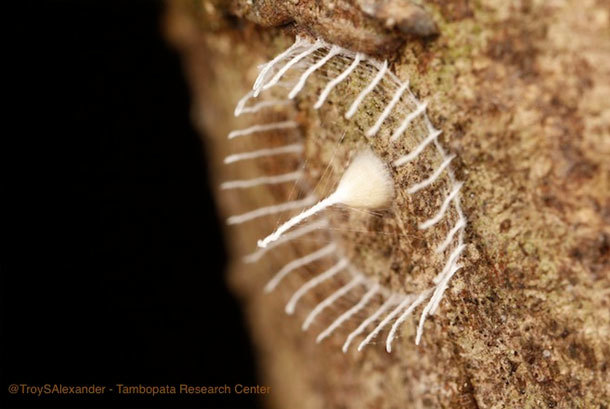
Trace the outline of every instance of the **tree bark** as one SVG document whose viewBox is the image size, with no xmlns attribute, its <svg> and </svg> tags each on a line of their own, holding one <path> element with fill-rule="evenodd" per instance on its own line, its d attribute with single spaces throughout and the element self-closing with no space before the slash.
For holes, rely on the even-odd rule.
<svg viewBox="0 0 610 409">
<path fill-rule="evenodd" d="M 386 1 L 376 8 L 366 1 L 201 0 L 168 3 L 166 31 L 173 44 L 180 50 L 193 92 L 193 120 L 202 131 L 214 183 L 256 174 L 256 163 L 230 168 L 221 162 L 232 150 L 226 135 L 245 123 L 232 115 L 236 102 L 251 89 L 259 66 L 289 46 L 297 33 L 304 33 L 350 49 L 387 58 L 398 77 L 409 80 L 419 98 L 429 100 L 428 113 L 432 122 L 443 131 L 442 144 L 458 156 L 454 164 L 457 177 L 465 182 L 461 199 L 468 222 L 463 268 L 453 279 L 437 314 L 427 322 L 423 342 L 417 347 L 412 340 L 417 321 L 409 322 L 391 355 L 378 344 L 359 352 L 341 353 L 341 338 L 316 345 L 313 335 L 300 331 L 301 320 L 287 317 L 283 312 L 289 290 L 270 297 L 261 292 L 261 281 L 304 250 L 295 244 L 273 258 L 257 264 L 242 265 L 240 257 L 252 251 L 252 244 L 267 234 L 269 225 L 225 229 L 231 256 L 230 285 L 242 301 L 257 350 L 262 381 L 274 388 L 265 404 L 278 408 L 608 408 L 610 389 L 608 370 L 610 323 L 610 2 L 604 0 L 530 1 L 431 1 L 417 7 L 408 2 Z M 240 195 L 217 194 L 222 217 L 240 213 L 277 196 L 277 190 L 268 188 Z M 332 123 L 334 115 L 304 109 L 299 120 L 307 126 L 307 138 L 332 139 L 332 131 L 323 124 Z M 307 156 L 313 168 L 322 166 L 320 157 Z M 388 279 L 400 287 L 403 280 L 394 273 Z"/>
</svg>

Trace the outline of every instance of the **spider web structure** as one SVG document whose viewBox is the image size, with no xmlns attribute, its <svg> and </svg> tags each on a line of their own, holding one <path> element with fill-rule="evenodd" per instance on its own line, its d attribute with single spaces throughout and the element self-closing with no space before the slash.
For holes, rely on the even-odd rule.
<svg viewBox="0 0 610 409">
<path fill-rule="evenodd" d="M 244 257 L 245 263 L 255 263 L 288 242 L 314 235 L 325 235 L 324 245 L 287 263 L 277 271 L 266 285 L 265 290 L 271 292 L 281 285 L 286 277 L 319 260 L 331 260 L 330 267 L 321 271 L 310 270 L 306 281 L 293 292 L 286 306 L 286 312 L 291 315 L 304 295 L 328 282 L 341 283 L 330 288 L 310 310 L 301 327 L 305 331 L 323 314 L 334 314 L 329 324 L 316 336 L 317 343 L 340 330 L 345 331 L 344 353 L 358 337 L 360 350 L 384 331 L 387 351 L 391 352 L 392 344 L 405 320 L 421 307 L 415 342 L 419 344 L 427 317 L 436 311 L 452 277 L 462 266 L 459 261 L 465 247 L 464 236 L 466 221 L 460 205 L 460 190 L 462 183 L 456 181 L 451 166 L 454 155 L 447 154 L 438 141 L 441 132 L 432 125 L 426 112 L 427 103 L 418 100 L 410 90 L 408 81 L 404 82 L 389 70 L 388 63 L 321 41 L 297 36 L 295 43 L 262 67 L 251 91 L 240 100 L 235 109 L 235 116 L 250 115 L 255 121 L 251 126 L 230 132 L 228 138 L 255 138 L 259 145 L 253 150 L 236 152 L 224 158 L 226 164 L 296 155 L 300 158 L 300 166 L 287 173 L 260 175 L 250 179 L 228 181 L 222 184 L 223 189 L 238 191 L 291 183 L 295 186 L 290 192 L 299 190 L 307 193 L 301 197 L 290 195 L 283 201 L 229 217 L 227 222 L 232 225 L 248 223 L 254 220 L 274 216 L 289 219 L 291 214 L 312 206 L 321 199 L 306 181 L 303 138 L 295 140 L 294 134 L 300 135 L 300 124 L 296 117 L 272 122 L 260 122 L 265 111 L 292 107 L 292 113 L 301 109 L 323 110 L 340 90 L 343 105 L 348 107 L 342 116 L 363 130 L 360 136 L 365 143 L 375 142 L 380 155 L 390 168 L 398 194 L 392 206 L 397 209 L 409 209 L 418 236 L 428 244 L 422 250 L 413 250 L 413 260 L 422 265 L 421 270 L 436 267 L 435 275 L 427 280 L 425 287 L 412 292 L 393 291 L 374 277 L 363 273 L 343 250 L 333 234 L 331 220 L 323 213 L 312 220 L 307 220 L 281 235 L 278 239 Z M 283 145 L 265 145 L 265 136 L 270 133 L 287 136 Z"/>
</svg>

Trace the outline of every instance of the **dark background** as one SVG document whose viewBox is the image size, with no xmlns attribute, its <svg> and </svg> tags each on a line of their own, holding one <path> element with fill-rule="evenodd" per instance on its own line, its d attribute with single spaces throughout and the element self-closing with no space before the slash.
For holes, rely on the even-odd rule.
<svg viewBox="0 0 610 409">
<path fill-rule="evenodd" d="M 259 402 L 251 395 L 140 398 L 109 395 L 102 397 L 36 397 L 8 394 L 9 383 L 117 384 L 168 384 L 187 383 L 195 385 L 255 384 L 253 359 L 238 306 L 227 290 L 223 274 L 226 260 L 217 218 L 207 179 L 203 148 L 189 120 L 189 94 L 177 54 L 166 43 L 161 32 L 162 3 L 150 1 L 43 1 L 20 4 L 20 9 L 2 14 L 14 27 L 7 38 L 19 52 L 10 61 L 17 73 L 4 79 L 19 90 L 11 102 L 17 127 L 4 137 L 17 145 L 6 164 L 3 192 L 7 218 L 2 229 L 5 243 L 2 259 L 2 407 L 153 407 L 253 407 Z"/>
</svg>

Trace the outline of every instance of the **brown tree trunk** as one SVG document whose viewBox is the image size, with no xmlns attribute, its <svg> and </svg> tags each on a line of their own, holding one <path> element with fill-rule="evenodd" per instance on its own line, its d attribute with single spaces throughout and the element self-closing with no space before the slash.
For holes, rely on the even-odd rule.
<svg viewBox="0 0 610 409">
<path fill-rule="evenodd" d="M 246 123 L 232 115 L 236 102 L 251 89 L 259 66 L 289 46 L 298 32 L 391 61 L 392 70 L 402 79 L 410 79 L 412 89 L 422 99 L 429 99 L 428 113 L 432 122 L 443 131 L 442 144 L 458 156 L 454 164 L 457 177 L 465 182 L 461 200 L 468 223 L 463 268 L 453 279 L 438 314 L 428 320 L 422 344 L 412 342 L 417 320 L 408 321 L 391 355 L 379 344 L 343 355 L 340 337 L 316 345 L 315 335 L 300 330 L 301 321 L 282 313 L 290 291 L 281 289 L 272 296 L 263 294 L 261 282 L 302 251 L 303 242 L 286 247 L 281 254 L 257 264 L 241 264 L 240 257 L 250 252 L 254 242 L 267 234 L 269 225 L 227 227 L 226 234 L 233 260 L 228 280 L 242 301 L 256 347 L 263 381 L 273 388 L 265 404 L 277 408 L 608 408 L 610 393 L 608 362 L 610 355 L 610 37 L 610 3 L 604 0 L 530 1 L 430 1 L 419 7 L 406 1 L 316 0 L 216 1 L 169 2 L 166 33 L 182 54 L 194 97 L 192 117 L 203 133 L 215 183 L 258 173 L 253 163 L 231 168 L 221 162 L 232 150 L 226 135 Z M 218 203 L 223 216 L 241 213 L 278 195 L 272 188 L 238 194 L 218 193 Z M 307 138 L 332 139 L 333 114 L 303 109 L 298 120 L 307 127 Z M 306 157 L 313 168 L 322 166 L 319 156 Z M 401 277 L 389 276 L 400 284 Z"/>
</svg>

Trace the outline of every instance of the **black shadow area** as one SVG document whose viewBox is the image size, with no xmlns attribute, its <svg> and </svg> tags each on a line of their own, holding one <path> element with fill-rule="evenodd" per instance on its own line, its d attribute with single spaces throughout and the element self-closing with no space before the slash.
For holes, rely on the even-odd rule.
<svg viewBox="0 0 610 409">
<path fill-rule="evenodd" d="M 18 147 L 5 173 L 3 201 L 6 206 L 2 263 L 2 407 L 255 407 L 261 397 L 251 394 L 178 395 L 119 394 L 117 384 L 178 387 L 182 383 L 193 386 L 256 385 L 251 349 L 237 304 L 228 292 L 224 280 L 225 256 L 219 224 L 210 192 L 201 144 L 189 121 L 189 94 L 177 54 L 167 45 L 161 33 L 162 3 L 150 1 L 41 1 L 20 4 L 20 9 L 4 15 L 14 26 L 8 38 L 20 52 L 10 61 L 20 72 L 6 80 L 17 86 L 20 95 L 11 103 L 16 110 L 17 127 L 5 136 Z M 10 391 L 10 384 L 38 386 L 46 384 L 81 385 L 98 384 L 114 391 L 102 395 L 36 394 Z"/>
</svg>

